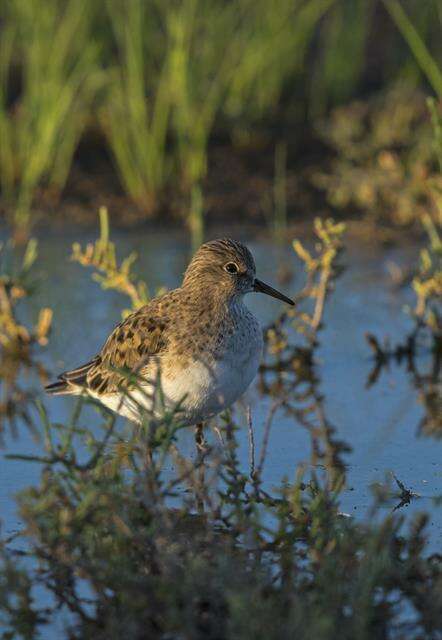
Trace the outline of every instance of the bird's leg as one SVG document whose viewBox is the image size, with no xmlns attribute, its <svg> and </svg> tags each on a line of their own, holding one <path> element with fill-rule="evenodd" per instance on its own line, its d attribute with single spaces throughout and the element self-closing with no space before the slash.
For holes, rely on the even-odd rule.
<svg viewBox="0 0 442 640">
<path fill-rule="evenodd" d="M 204 494 L 205 476 L 204 461 L 203 457 L 206 450 L 206 443 L 203 429 L 205 425 L 201 422 L 195 426 L 195 441 L 197 453 L 196 461 L 197 467 L 197 471 L 195 489 L 195 495 L 197 508 L 199 513 L 204 513 Z"/>
<path fill-rule="evenodd" d="M 205 451 L 206 440 L 205 442 L 203 427 L 204 429 L 204 423 L 201 422 L 196 425 L 195 430 L 195 442 L 198 455 L 199 454 Z"/>
</svg>

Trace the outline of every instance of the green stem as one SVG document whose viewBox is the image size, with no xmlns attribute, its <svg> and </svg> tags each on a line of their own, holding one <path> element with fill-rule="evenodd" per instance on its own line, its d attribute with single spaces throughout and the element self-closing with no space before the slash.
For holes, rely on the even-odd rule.
<svg viewBox="0 0 442 640">
<path fill-rule="evenodd" d="M 201 187 L 198 185 L 193 185 L 191 192 L 191 204 L 190 209 L 189 224 L 191 235 L 192 249 L 195 250 L 202 244 L 204 237 L 204 207 Z"/>
<path fill-rule="evenodd" d="M 400 4 L 399 0 L 383 0 L 384 4 L 386 8 L 408 45 L 421 69 L 426 76 L 431 85 L 440 98 L 442 98 L 442 73 L 418 32 Z"/>
</svg>

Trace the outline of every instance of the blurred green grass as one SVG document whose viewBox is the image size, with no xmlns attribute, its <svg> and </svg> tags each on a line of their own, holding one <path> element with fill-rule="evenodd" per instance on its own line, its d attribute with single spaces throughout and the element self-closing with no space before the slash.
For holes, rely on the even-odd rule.
<svg viewBox="0 0 442 640">
<path fill-rule="evenodd" d="M 263 128 L 269 131 L 273 147 L 298 140 L 318 117 L 323 117 L 335 106 L 389 87 L 400 79 L 412 87 L 421 86 L 440 97 L 442 82 L 438 63 L 442 49 L 440 36 L 441 10 L 438 0 L 418 4 L 409 0 L 280 0 L 274 4 L 264 0 L 225 2 L 218 0 L 183 0 L 169 3 L 158 0 L 98 0 L 4 0 L 0 7 L 0 180 L 2 209 L 16 228 L 27 229 L 35 218 L 32 207 L 42 194 L 58 202 L 71 170 L 74 154 L 86 155 L 78 145 L 88 131 L 96 131 L 111 157 L 122 187 L 144 216 L 159 214 L 173 194 L 179 194 L 180 210 L 194 237 L 201 236 L 205 209 L 204 187 L 211 144 L 216 136 L 233 146 L 256 137 Z M 284 195 L 279 193 L 279 215 Z"/>
</svg>

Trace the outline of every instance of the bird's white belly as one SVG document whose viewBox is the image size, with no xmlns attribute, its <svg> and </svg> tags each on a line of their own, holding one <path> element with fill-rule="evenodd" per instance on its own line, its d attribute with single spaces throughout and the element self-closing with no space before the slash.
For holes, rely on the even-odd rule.
<svg viewBox="0 0 442 640">
<path fill-rule="evenodd" d="M 215 361 L 209 365 L 198 360 L 184 369 L 173 380 L 163 380 L 163 388 L 165 397 L 174 405 L 179 403 L 183 410 L 185 421 L 190 424 L 210 418 L 232 405 L 247 389 L 257 373 L 261 353 L 259 349 L 245 359 L 224 359 Z"/>
<path fill-rule="evenodd" d="M 161 392 L 151 384 L 147 385 L 141 390 L 130 391 L 128 395 L 116 394 L 100 397 L 100 401 L 112 410 L 134 421 L 139 421 L 143 410 L 160 418 L 165 409 L 172 410 L 178 407 L 178 415 L 185 424 L 190 425 L 210 418 L 232 405 L 247 389 L 257 373 L 263 345 L 259 340 L 253 347 L 249 345 L 247 351 L 209 362 L 195 361 L 171 376 L 161 375 Z"/>
</svg>

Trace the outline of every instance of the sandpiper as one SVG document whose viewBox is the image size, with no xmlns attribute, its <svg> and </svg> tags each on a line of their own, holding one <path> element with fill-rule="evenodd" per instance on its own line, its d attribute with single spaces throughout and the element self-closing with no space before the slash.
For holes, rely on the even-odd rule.
<svg viewBox="0 0 442 640">
<path fill-rule="evenodd" d="M 46 391 L 51 394 L 87 394 L 97 399 L 107 407 L 139 424 L 145 414 L 157 417 L 166 408 L 172 410 L 177 407 L 181 424 L 199 425 L 232 405 L 246 390 L 257 373 L 263 345 L 262 331 L 256 319 L 244 304 L 244 295 L 251 292 L 262 292 L 292 305 L 294 301 L 256 278 L 255 260 L 245 245 L 230 239 L 220 239 L 204 243 L 195 254 L 185 273 L 181 287 L 153 300 L 129 316 L 115 328 L 98 354 L 84 365 L 61 374 L 56 382 L 47 386 Z M 160 387 L 161 402 L 157 401 Z"/>
</svg>

